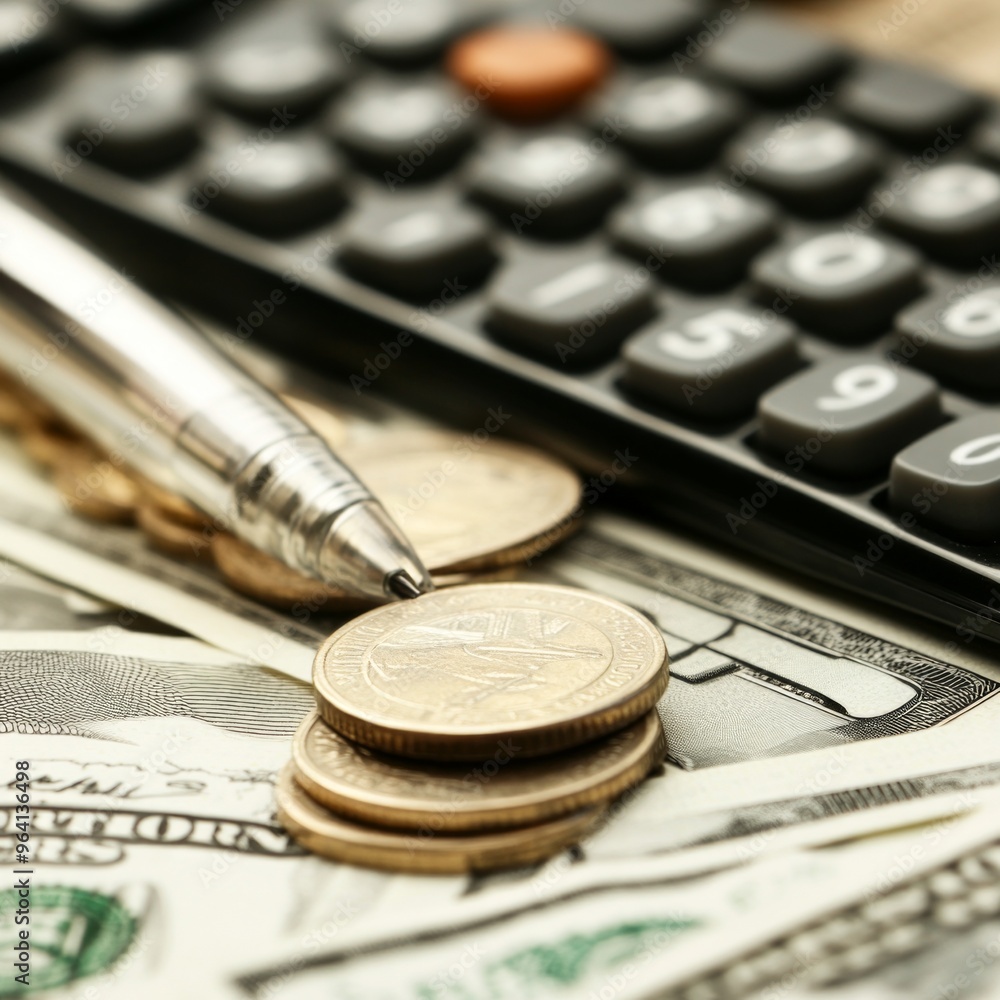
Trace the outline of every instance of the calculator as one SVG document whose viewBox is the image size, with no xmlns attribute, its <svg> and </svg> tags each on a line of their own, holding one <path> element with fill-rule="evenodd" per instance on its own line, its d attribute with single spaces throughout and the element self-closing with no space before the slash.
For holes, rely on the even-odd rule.
<svg viewBox="0 0 1000 1000">
<path fill-rule="evenodd" d="M 373 388 L 542 442 L 585 469 L 584 506 L 619 493 L 676 521 L 794 568 L 947 623 L 955 650 L 980 638 L 1000 640 L 1000 117 L 990 99 L 922 69 L 855 53 L 750 0 L 572 0 L 511 4 L 466 0 L 288 0 L 7 0 L 0 46 L 0 164 L 139 275 L 215 308 L 236 340 L 257 337 L 331 374 L 359 395 Z M 99 289 L 80 313 L 103 307 Z"/>
</svg>

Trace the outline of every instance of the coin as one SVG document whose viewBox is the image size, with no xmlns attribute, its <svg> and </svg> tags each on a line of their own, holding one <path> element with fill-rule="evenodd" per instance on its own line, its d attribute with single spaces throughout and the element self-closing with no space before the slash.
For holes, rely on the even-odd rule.
<svg viewBox="0 0 1000 1000">
<path fill-rule="evenodd" d="M 524 757 L 567 749 L 621 728 L 651 709 L 667 686 L 666 650 L 660 633 L 646 617 L 612 599 L 573 588 L 543 584 L 503 583 L 456 587 L 374 609 L 348 623 L 331 635 L 317 651 L 313 676 L 319 711 L 327 723 L 347 738 L 392 753 L 437 760 L 486 760 L 496 749 L 498 739 L 515 739 Z"/>
<path fill-rule="evenodd" d="M 138 490 L 134 481 L 107 458 L 83 446 L 65 450 L 60 462 L 52 469 L 52 480 L 67 507 L 75 513 L 97 520 L 113 523 L 129 523 L 135 518 Z"/>
<path fill-rule="evenodd" d="M 142 476 L 136 476 L 146 505 L 157 508 L 174 522 L 185 524 L 192 528 L 203 528 L 211 524 L 210 519 L 182 497 Z"/>
<path fill-rule="evenodd" d="M 553 543 L 548 534 L 556 525 L 564 525 L 567 533 L 577 525 L 573 515 L 580 502 L 580 480 L 569 467 L 537 450 L 523 445 L 497 442 L 476 443 L 474 436 L 445 438 L 438 434 L 404 452 L 382 449 L 352 457 L 354 469 L 405 534 L 431 572 L 455 572 L 517 562 L 536 551 L 540 539 L 544 548 Z"/>
<path fill-rule="evenodd" d="M 648 712 L 643 718 L 620 731 L 564 753 L 521 761 L 517 740 L 499 740 L 490 758 L 471 764 L 417 763 L 354 744 L 337 734 L 314 712 L 303 722 L 292 743 L 297 782 L 318 802 L 349 818 L 378 825 L 423 830 L 465 831 L 524 825 L 563 815 L 609 800 L 639 782 L 663 757 L 665 748 L 661 721 L 655 712 Z"/>
<path fill-rule="evenodd" d="M 72 454 L 77 453 L 92 454 L 92 448 L 76 433 L 57 425 L 48 425 L 35 422 L 22 429 L 19 438 L 20 444 L 31 458 L 45 469 L 52 470 L 56 469 Z"/>
<path fill-rule="evenodd" d="M 211 535 L 206 533 L 204 525 L 196 527 L 188 523 L 175 518 L 165 509 L 148 502 L 141 502 L 136 510 L 136 521 L 153 547 L 177 558 L 212 562 L 211 545 Z"/>
<path fill-rule="evenodd" d="M 371 607 L 371 600 L 330 586 L 297 571 L 235 536 L 225 533 L 218 533 L 211 540 L 211 553 L 222 576 L 232 588 L 262 603 L 289 610 L 306 608 L 315 611 L 348 610 Z"/>
<path fill-rule="evenodd" d="M 455 874 L 495 870 L 537 863 L 576 843 L 590 831 L 602 814 L 602 808 L 592 808 L 540 824 L 494 832 L 464 835 L 437 835 L 420 831 L 406 832 L 385 830 L 344 819 L 313 800 L 296 781 L 292 765 L 287 765 L 279 775 L 276 792 L 278 818 L 291 835 L 306 848 L 335 860 L 393 871 L 432 874 Z"/>
</svg>

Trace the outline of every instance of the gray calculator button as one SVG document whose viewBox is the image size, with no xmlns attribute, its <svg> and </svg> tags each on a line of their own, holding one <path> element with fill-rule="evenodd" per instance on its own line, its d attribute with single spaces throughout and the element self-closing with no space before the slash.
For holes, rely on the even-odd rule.
<svg viewBox="0 0 1000 1000">
<path fill-rule="evenodd" d="M 71 130 L 70 143 L 75 149 L 87 142 L 95 160 L 119 169 L 143 171 L 167 166 L 193 148 L 197 144 L 201 106 L 196 93 L 198 79 L 191 61 L 174 53 L 148 52 L 113 63 L 96 77 L 82 84 L 81 109 Z"/>
<path fill-rule="evenodd" d="M 759 395 L 799 366 L 794 327 L 778 316 L 766 321 L 759 315 L 732 305 L 661 320 L 634 335 L 622 348 L 626 368 L 622 383 L 629 389 L 680 413 L 702 417 L 733 417 L 752 412 Z"/>
<path fill-rule="evenodd" d="M 993 411 L 950 423 L 915 442 L 899 454 L 893 462 L 890 487 L 890 502 L 897 511 L 910 512 L 916 519 L 953 537 L 981 541 L 1000 540 L 1000 414 Z"/>
<path fill-rule="evenodd" d="M 813 216 L 835 215 L 855 205 L 879 175 L 880 159 L 874 142 L 853 129 L 834 121 L 823 119 L 811 119 L 791 130 L 786 126 L 775 129 L 754 131 L 730 146 L 726 153 L 725 168 L 735 182 L 747 181 L 771 194 L 798 213 Z"/>
<path fill-rule="evenodd" d="M 205 85 L 216 99 L 241 112 L 253 115 L 269 115 L 286 105 L 296 114 L 309 109 L 327 98 L 346 77 L 347 65 L 332 49 L 317 26 L 292 11 L 278 18 L 270 17 L 224 39 L 206 52 L 205 69 Z"/>
<path fill-rule="evenodd" d="M 922 291 L 919 255 L 906 247 L 876 237 L 836 230 L 764 254 L 753 263 L 751 274 L 763 299 L 769 301 L 776 295 L 785 295 L 791 302 L 791 314 L 805 327 L 847 342 L 875 336 L 889 329 L 895 313 Z"/>
<path fill-rule="evenodd" d="M 938 152 L 945 151 L 958 140 L 971 120 L 978 114 L 982 104 L 981 99 L 959 86 L 931 73 L 900 63 L 872 64 L 863 67 L 842 82 L 837 93 L 837 104 L 852 118 L 900 143 L 912 147 L 920 143 L 939 142 Z"/>
<path fill-rule="evenodd" d="M 347 91 L 331 112 L 327 120 L 327 128 L 334 139 L 350 151 L 362 166 L 381 172 L 389 190 L 394 190 L 414 176 L 440 172 L 450 167 L 465 150 L 472 138 L 478 119 L 476 114 L 464 114 L 457 110 L 464 96 L 457 88 L 429 80 L 407 82 L 382 78 L 362 83 Z"/>
<path fill-rule="evenodd" d="M 211 159 L 191 196 L 193 209 L 206 208 L 252 231 L 276 235 L 319 226 L 343 206 L 342 169 L 336 157 L 326 144 L 313 136 L 296 139 L 279 139 L 254 151 L 252 159 L 243 155 L 243 147 L 238 147 Z"/>
<path fill-rule="evenodd" d="M 908 181 L 904 191 L 885 209 L 885 224 L 896 232 L 934 255 L 956 263 L 976 263 L 982 255 L 995 252 L 1000 245 L 1000 174 L 972 164 L 956 163 L 933 168 Z"/>
<path fill-rule="evenodd" d="M 365 206 L 349 223 L 344 233 L 341 261 L 347 269 L 369 283 L 408 295 L 434 295 L 446 289 L 449 282 L 456 286 L 482 277 L 495 260 L 490 241 L 490 221 L 480 212 L 463 204 L 422 200 L 406 203 L 395 199 L 390 203 Z"/>
<path fill-rule="evenodd" d="M 700 0 L 587 0 L 577 6 L 571 17 L 579 27 L 599 35 L 621 51 L 641 57 L 657 55 L 669 56 L 672 46 L 681 41 L 688 33 L 701 27 L 701 20 L 709 14 L 708 6 Z"/>
<path fill-rule="evenodd" d="M 859 356 L 826 362 L 792 378 L 773 389 L 759 401 L 760 445 L 783 458 L 792 471 L 806 470 L 838 478 L 857 479 L 885 470 L 898 450 L 941 423 L 940 395 L 936 383 L 926 376 L 873 359 Z"/>
<path fill-rule="evenodd" d="M 591 367 L 613 357 L 623 339 L 653 314 L 653 299 L 648 270 L 623 259 L 552 254 L 544 257 L 519 259 L 500 272 L 489 290 L 488 328 L 496 338 L 515 349 L 567 370 Z"/>
<path fill-rule="evenodd" d="M 334 22 L 341 57 L 346 61 L 367 57 L 392 63 L 411 64 L 435 58 L 462 27 L 461 0 L 422 0 L 418 3 L 408 2 L 393 4 L 383 0 L 345 0 L 335 5 Z"/>
<path fill-rule="evenodd" d="M 745 116 L 745 103 L 732 92 L 700 80 L 664 73 L 609 90 L 594 106 L 593 125 L 599 132 L 609 120 L 624 123 L 621 139 L 637 158 L 663 169 L 676 170 L 702 164 L 713 156 L 723 141 L 733 134 Z"/>
<path fill-rule="evenodd" d="M 622 194 L 624 167 L 619 157 L 602 140 L 574 132 L 553 130 L 545 133 L 532 133 L 499 138 L 486 146 L 471 167 L 470 180 L 473 197 L 496 213 L 498 218 L 520 235 L 577 233 L 591 228 L 599 222 L 608 208 Z"/>
<path fill-rule="evenodd" d="M 910 361 L 940 377 L 968 386 L 991 389 L 1000 388 L 1000 285 L 988 285 L 962 296 L 952 290 L 926 298 L 899 314 L 896 321 L 898 341 L 894 348 L 903 361 Z"/>
<path fill-rule="evenodd" d="M 775 237 L 774 211 L 757 196 L 733 193 L 713 185 L 683 186 L 674 185 L 636 199 L 614 212 L 609 225 L 612 236 L 620 247 L 642 259 L 653 253 L 663 258 L 657 273 L 664 279 L 697 289 L 719 289 L 734 283 L 744 274 L 750 258 Z"/>
<path fill-rule="evenodd" d="M 822 86 L 837 77 L 847 62 L 847 55 L 841 47 L 821 35 L 798 27 L 788 19 L 749 12 L 738 14 L 700 58 L 704 67 L 712 73 L 766 101 L 780 103 L 808 96 L 818 103 L 826 100 Z"/>
</svg>

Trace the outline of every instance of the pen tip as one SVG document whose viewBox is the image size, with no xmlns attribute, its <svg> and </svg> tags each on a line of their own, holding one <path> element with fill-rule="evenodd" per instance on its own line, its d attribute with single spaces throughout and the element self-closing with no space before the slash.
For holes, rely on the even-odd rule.
<svg viewBox="0 0 1000 1000">
<path fill-rule="evenodd" d="M 399 570 L 388 577 L 386 585 L 389 592 L 402 599 L 412 599 L 420 596 L 423 593 L 406 570 Z"/>
</svg>

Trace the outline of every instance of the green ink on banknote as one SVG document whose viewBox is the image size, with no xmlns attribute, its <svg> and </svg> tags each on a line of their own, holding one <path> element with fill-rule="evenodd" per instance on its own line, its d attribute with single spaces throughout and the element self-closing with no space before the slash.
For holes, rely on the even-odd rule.
<svg viewBox="0 0 1000 1000">
<path fill-rule="evenodd" d="M 121 956 L 133 941 L 137 928 L 136 918 L 115 898 L 79 888 L 55 886 L 37 886 L 31 890 L 31 918 L 29 928 L 30 973 L 28 986 L 5 979 L 0 985 L 0 998 L 21 997 L 47 991 L 106 969 Z M 19 929 L 5 922 L 0 928 L 0 948 L 5 956 L 13 952 Z M 0 913 L 11 913 L 17 902 L 14 891 L 0 891 Z"/>
</svg>

